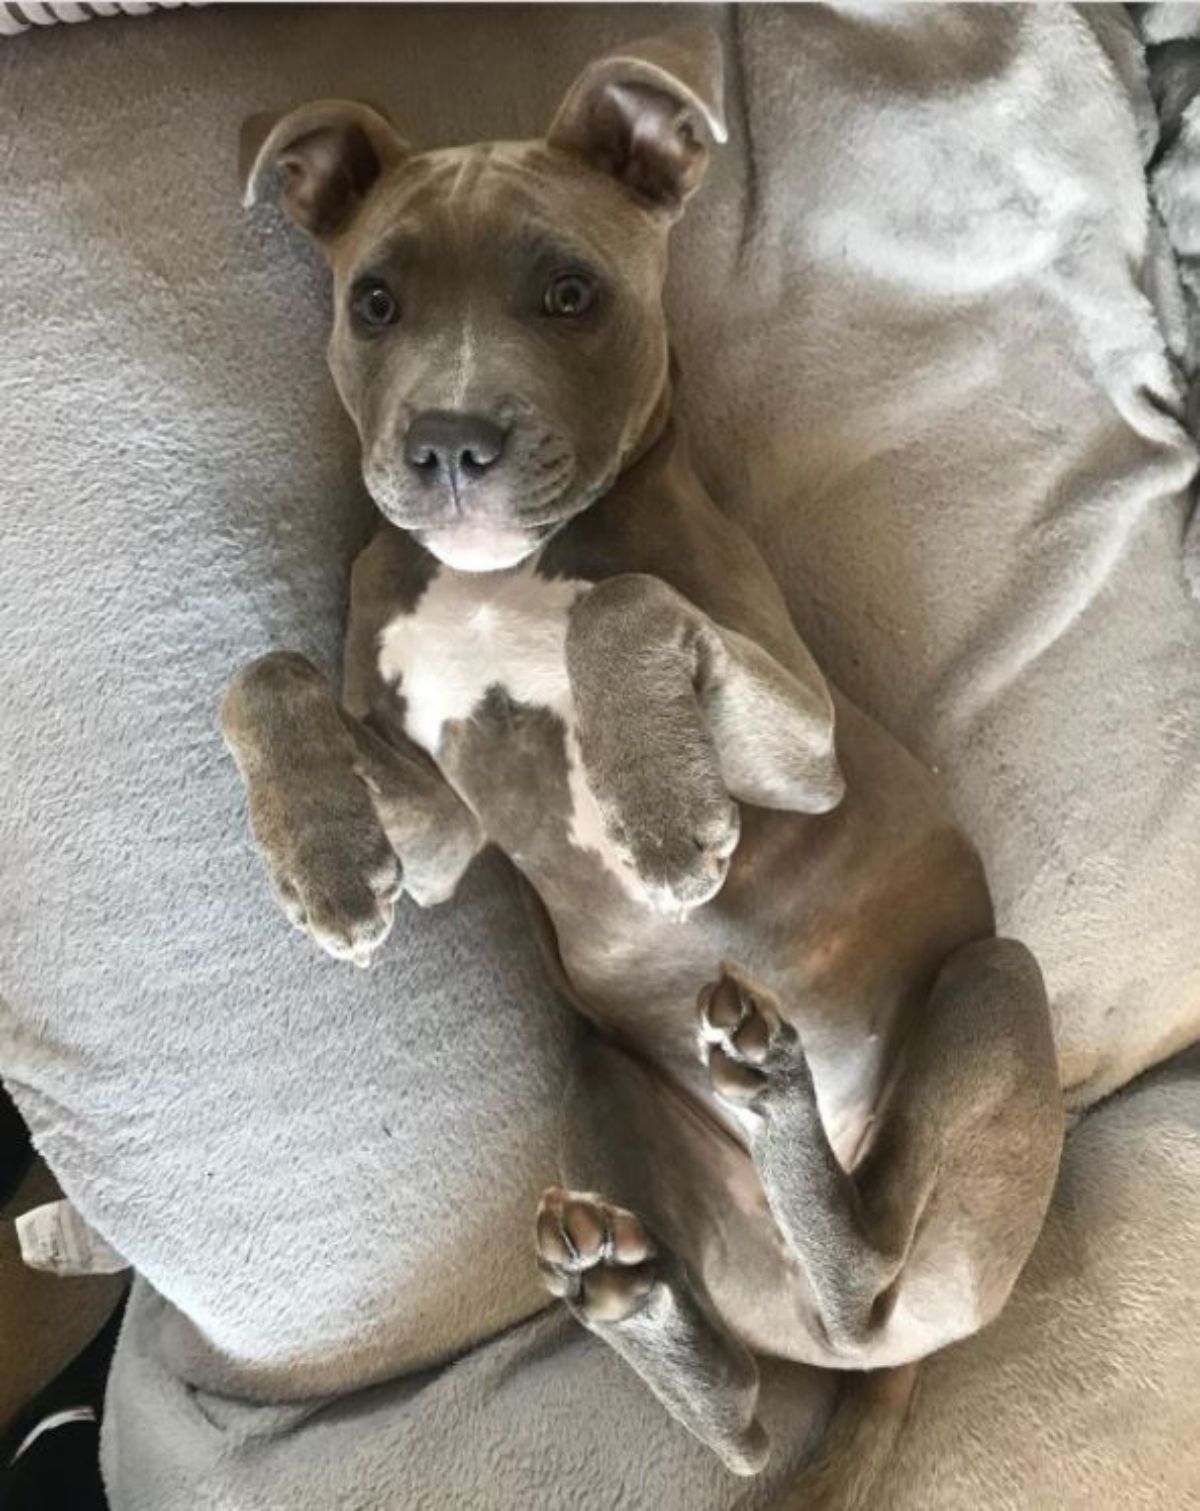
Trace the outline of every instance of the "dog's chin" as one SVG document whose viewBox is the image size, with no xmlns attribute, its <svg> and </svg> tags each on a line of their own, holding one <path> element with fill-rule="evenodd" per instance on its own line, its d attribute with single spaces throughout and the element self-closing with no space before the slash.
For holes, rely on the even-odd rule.
<svg viewBox="0 0 1200 1511">
<path fill-rule="evenodd" d="M 369 473 L 366 481 L 384 517 L 408 533 L 447 568 L 466 573 L 487 573 L 512 569 L 528 559 L 607 491 L 618 469 L 614 466 L 584 485 L 575 473 L 568 487 L 550 496 L 524 501 L 535 505 L 542 520 L 536 524 L 523 524 L 500 508 L 489 519 L 476 512 L 475 516 L 444 517 L 431 524 L 409 519 L 409 499 L 393 496 L 389 487 L 373 487 Z"/>
<path fill-rule="evenodd" d="M 463 573 L 488 573 L 513 568 L 535 553 L 553 533 L 554 525 L 529 528 L 515 526 L 462 524 L 435 529 L 427 529 L 412 532 L 419 543 L 447 567 Z"/>
</svg>

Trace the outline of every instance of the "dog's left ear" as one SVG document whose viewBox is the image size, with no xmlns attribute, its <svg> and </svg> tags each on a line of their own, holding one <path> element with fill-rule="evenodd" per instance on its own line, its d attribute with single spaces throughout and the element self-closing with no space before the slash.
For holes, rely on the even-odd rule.
<svg viewBox="0 0 1200 1511">
<path fill-rule="evenodd" d="M 641 199 L 675 217 L 702 180 L 709 161 L 708 135 L 720 144 L 728 138 L 723 108 L 722 61 L 719 39 L 708 27 L 691 27 L 630 44 L 590 64 L 570 88 L 547 134 L 550 144 L 582 155 L 593 165 L 617 178 Z"/>
</svg>

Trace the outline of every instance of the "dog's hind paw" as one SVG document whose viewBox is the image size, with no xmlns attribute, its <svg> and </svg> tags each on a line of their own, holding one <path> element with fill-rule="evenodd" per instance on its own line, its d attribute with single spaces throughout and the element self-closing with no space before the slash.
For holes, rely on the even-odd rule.
<svg viewBox="0 0 1200 1511">
<path fill-rule="evenodd" d="M 565 1301 L 579 1320 L 602 1336 L 636 1369 L 648 1386 L 678 1420 L 719 1455 L 730 1470 L 739 1475 L 757 1474 L 769 1454 L 769 1440 L 755 1414 L 759 1374 L 753 1357 L 708 1304 L 701 1304 L 684 1264 L 665 1247 L 657 1245 L 635 1214 L 595 1195 L 556 1188 L 547 1189 L 539 1205 L 536 1229 L 538 1264 L 547 1289 Z"/>
<path fill-rule="evenodd" d="M 616 1322 L 625 1320 L 643 1305 L 656 1281 L 655 1249 L 637 1216 L 590 1194 L 568 1192 L 555 1186 L 545 1192 L 538 1207 L 536 1241 L 539 1268 L 548 1291 L 572 1304 L 588 1322 Z"/>
<path fill-rule="evenodd" d="M 768 999 L 722 968 L 720 975 L 701 990 L 697 1004 L 701 1055 L 708 1069 L 715 1092 L 725 1101 L 743 1109 L 756 1110 L 781 1062 L 804 1064 L 797 1033 Z"/>
</svg>

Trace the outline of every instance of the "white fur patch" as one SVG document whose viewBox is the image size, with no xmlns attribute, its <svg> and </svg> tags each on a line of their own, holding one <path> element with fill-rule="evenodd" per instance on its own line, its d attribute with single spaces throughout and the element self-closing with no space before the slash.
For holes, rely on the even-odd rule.
<svg viewBox="0 0 1200 1511">
<path fill-rule="evenodd" d="M 505 570 L 517 565 L 536 551 L 544 538 L 533 531 L 517 528 L 498 528 L 458 526 L 442 530 L 423 532 L 421 538 L 423 545 L 446 566 L 458 572 L 471 573 L 490 573 Z"/>
<path fill-rule="evenodd" d="M 565 657 L 568 610 L 591 586 L 582 581 L 542 579 L 529 564 L 507 572 L 457 572 L 443 567 L 420 600 L 414 613 L 397 617 L 386 626 L 379 638 L 379 670 L 389 685 L 402 678 L 407 734 L 437 761 L 446 722 L 467 720 L 481 704 L 489 688 L 499 686 L 516 702 L 553 711 L 563 722 L 572 810 L 567 839 L 578 848 L 594 852 L 632 894 L 640 890 L 634 873 L 607 837 L 602 813 L 584 774 L 576 732 L 576 722 Z"/>
</svg>

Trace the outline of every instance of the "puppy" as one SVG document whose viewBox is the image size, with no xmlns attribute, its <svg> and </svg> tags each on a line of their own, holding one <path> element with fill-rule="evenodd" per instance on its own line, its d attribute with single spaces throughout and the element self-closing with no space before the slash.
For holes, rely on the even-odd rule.
<svg viewBox="0 0 1200 1511">
<path fill-rule="evenodd" d="M 766 561 L 699 483 L 672 411 L 672 371 L 662 301 L 669 229 L 703 179 L 711 140 L 724 140 L 719 50 L 708 32 L 684 32 L 627 47 L 591 65 L 569 90 L 544 140 L 417 152 L 373 109 L 327 100 L 247 126 L 247 201 L 280 172 L 284 209 L 318 241 L 333 274 L 332 374 L 361 438 L 364 475 L 383 522 L 354 569 L 343 700 L 298 656 L 274 655 L 242 672 L 223 702 L 223 729 L 247 784 L 252 825 L 286 911 L 332 953 L 365 963 L 385 937 L 401 889 L 426 906 L 446 899 L 482 844 L 500 845 L 529 884 L 562 988 L 599 1029 L 565 1096 L 562 1185 L 544 1194 L 536 1219 L 537 1260 L 550 1290 L 626 1359 L 673 1414 L 741 1474 L 760 1468 L 768 1443 L 755 1414 L 758 1353 L 854 1371 L 905 1365 L 983 1326 L 1002 1307 L 1040 1229 L 1057 1169 L 1064 1125 L 1045 994 L 1038 967 L 1021 944 L 996 938 L 982 867 L 927 770 L 827 683 L 797 635 Z"/>
</svg>

